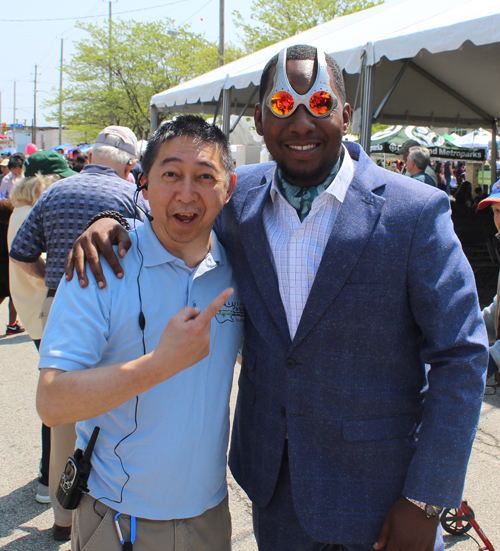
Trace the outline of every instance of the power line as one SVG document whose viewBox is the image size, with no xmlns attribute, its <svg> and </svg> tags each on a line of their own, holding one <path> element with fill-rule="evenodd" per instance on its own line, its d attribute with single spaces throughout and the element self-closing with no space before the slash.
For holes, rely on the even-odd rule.
<svg viewBox="0 0 500 551">
<path fill-rule="evenodd" d="M 76 17 L 61 18 L 39 19 L 0 19 L 0 22 L 42 22 L 63 21 L 76 20 L 92 18 L 107 17 L 109 14 L 102 14 L 100 15 L 91 15 Z M 176 1 L 167 3 L 150 7 L 131 10 L 120 12 L 114 15 L 120 15 L 139 12 L 160 8 L 177 4 L 185 3 L 189 0 L 178 0 Z"/>
<path fill-rule="evenodd" d="M 211 0 L 207 0 L 209 1 L 205 4 L 195 12 L 188 17 L 185 21 L 180 24 L 180 26 L 182 26 L 186 23 L 202 10 L 209 4 L 213 1 Z"/>
</svg>

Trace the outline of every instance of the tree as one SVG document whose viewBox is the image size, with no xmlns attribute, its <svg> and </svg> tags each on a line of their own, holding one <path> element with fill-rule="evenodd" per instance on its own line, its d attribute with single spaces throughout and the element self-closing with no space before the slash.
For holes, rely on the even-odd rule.
<svg viewBox="0 0 500 551">
<path fill-rule="evenodd" d="M 256 51 L 332 19 L 368 8 L 380 4 L 384 0 L 254 0 L 251 10 L 251 19 L 259 24 L 255 26 L 247 23 L 238 11 L 233 12 L 235 25 L 243 30 L 241 40 L 247 54 Z"/>
<path fill-rule="evenodd" d="M 78 23 L 78 27 L 88 33 L 89 37 L 76 43 L 74 56 L 64 68 L 65 79 L 69 82 L 63 91 L 63 124 L 85 136 L 86 140 L 92 140 L 103 127 L 113 124 L 131 127 L 139 138 L 148 137 L 150 125 L 149 103 L 153 95 L 170 88 L 218 66 L 218 45 L 208 41 L 201 35 L 190 32 L 187 27 L 177 29 L 181 31 L 172 36 L 167 33 L 176 24 L 170 19 L 144 23 L 118 20 L 112 22 L 111 40 L 107 21 L 101 25 Z M 226 62 L 239 57 L 241 52 L 230 44 L 226 49 Z M 58 120 L 58 110 L 51 114 L 51 120 Z M 48 104 L 54 106 L 59 104 L 59 97 Z"/>
</svg>

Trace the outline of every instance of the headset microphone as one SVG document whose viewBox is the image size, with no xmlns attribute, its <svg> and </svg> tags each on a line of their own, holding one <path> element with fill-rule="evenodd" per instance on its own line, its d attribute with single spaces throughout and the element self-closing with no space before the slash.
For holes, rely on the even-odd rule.
<svg viewBox="0 0 500 551">
<path fill-rule="evenodd" d="M 136 207 L 143 212 L 147 219 L 151 222 L 154 220 L 154 217 L 137 203 L 136 202 Z"/>
</svg>

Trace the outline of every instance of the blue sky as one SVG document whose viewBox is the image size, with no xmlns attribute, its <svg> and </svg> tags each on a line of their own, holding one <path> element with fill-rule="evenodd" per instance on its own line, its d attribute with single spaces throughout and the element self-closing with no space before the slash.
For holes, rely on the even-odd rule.
<svg viewBox="0 0 500 551">
<path fill-rule="evenodd" d="M 59 87 L 59 72 L 61 37 L 64 37 L 64 60 L 69 63 L 73 49 L 73 42 L 83 39 L 86 33 L 74 28 L 77 20 L 97 22 L 108 19 L 109 1 L 94 0 L 84 3 L 55 0 L 44 2 L 32 0 L 23 0 L 16 2 L 5 0 L 2 4 L 0 16 L 0 31 L 2 46 L 0 79 L 1 107 L 0 122 L 9 124 L 13 122 L 14 84 L 16 80 L 16 116 L 18 122 L 30 125 L 33 117 L 33 105 L 35 64 L 38 65 L 37 125 L 46 125 L 45 116 L 50 110 L 41 110 L 42 100 L 51 98 L 53 86 Z M 152 21 L 167 17 L 174 19 L 178 25 L 189 24 L 194 32 L 203 33 L 207 39 L 217 41 L 219 25 L 219 0 L 144 0 L 140 3 L 134 0 L 119 0 L 112 3 L 113 18 L 131 19 L 139 21 Z M 238 35 L 233 23 L 232 11 L 237 8 L 246 19 L 250 20 L 251 0 L 241 0 L 237 2 L 225 0 L 225 34 L 226 42 L 238 43 Z"/>
</svg>

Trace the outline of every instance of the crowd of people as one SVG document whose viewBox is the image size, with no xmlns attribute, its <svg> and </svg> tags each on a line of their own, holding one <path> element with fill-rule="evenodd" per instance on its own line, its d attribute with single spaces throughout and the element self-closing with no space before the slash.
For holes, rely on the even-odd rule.
<svg viewBox="0 0 500 551">
<path fill-rule="evenodd" d="M 407 142 L 402 153 L 408 176 L 378 167 L 358 144 L 341 140 L 349 130 L 351 113 L 340 68 L 333 59 L 312 46 L 287 47 L 269 60 L 262 74 L 254 122 L 274 161 L 235 168 L 226 136 L 199 116 L 185 115 L 162 125 L 150 138 L 139 168 L 136 137 L 130 128 L 113 126 L 102 129 L 81 171 L 69 167 L 61 154 L 38 150 L 23 160 L 9 192 L 13 207 L 9 225 L 10 293 L 28 332 L 40 352 L 37 410 L 42 420 L 42 465 L 36 500 L 53 504 L 55 540 L 72 540 L 72 550 L 231 550 L 231 527 L 226 478 L 230 393 L 235 362 L 240 354 L 241 373 L 229 455 L 231 472 L 252 501 L 254 532 L 259 551 L 361 551 L 375 550 L 438 551 L 445 549 L 438 518 L 444 507 L 460 506 L 468 460 L 480 414 L 486 375 L 496 372 L 500 355 L 490 349 L 472 271 L 451 223 L 449 198 L 427 173 L 429 154 L 425 148 Z M 75 465 L 94 435 L 88 491 L 76 493 Z M 499 330 L 496 299 L 485 315 L 493 348 Z M 500 183 L 478 207 L 492 205 L 500 232 Z M 74 498 L 75 510 L 62 507 Z"/>
<path fill-rule="evenodd" d="M 465 163 L 461 161 L 446 161 L 432 160 L 429 158 L 428 168 L 425 168 L 425 172 L 433 182 L 432 185 L 446 192 L 453 197 L 455 193 L 465 179 Z M 398 158 L 392 161 L 387 161 L 390 166 L 391 171 L 402 174 L 407 174 L 408 170 L 406 160 Z M 400 153 L 407 158 L 411 147 L 423 147 L 415 140 L 407 140 L 398 153 Z M 420 164 L 426 160 L 420 155 Z M 424 146 L 423 150 L 428 150 Z M 425 158 L 425 151 L 423 155 Z"/>
</svg>

